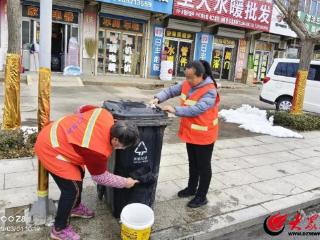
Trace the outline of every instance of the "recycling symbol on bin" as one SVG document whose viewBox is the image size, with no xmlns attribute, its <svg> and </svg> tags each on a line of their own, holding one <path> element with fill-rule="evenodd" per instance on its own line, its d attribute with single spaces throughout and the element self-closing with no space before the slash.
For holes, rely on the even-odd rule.
<svg viewBox="0 0 320 240">
<path fill-rule="evenodd" d="M 148 152 L 148 150 L 144 142 L 142 140 L 137 147 L 134 152 L 140 156 L 142 156 Z"/>
</svg>

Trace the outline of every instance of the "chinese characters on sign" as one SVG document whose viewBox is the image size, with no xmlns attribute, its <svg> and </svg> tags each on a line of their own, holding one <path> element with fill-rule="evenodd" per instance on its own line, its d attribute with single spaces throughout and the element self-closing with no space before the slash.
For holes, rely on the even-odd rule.
<svg viewBox="0 0 320 240">
<path fill-rule="evenodd" d="M 160 27 L 155 27 L 154 29 L 154 33 L 152 51 L 152 55 L 151 74 L 153 76 L 159 76 L 160 72 L 161 54 L 162 47 L 163 41 L 164 32 L 164 28 Z"/>
<path fill-rule="evenodd" d="M 174 7 L 173 14 L 177 16 L 188 17 L 188 18 L 204 20 L 205 21 L 221 23 L 235 26 L 264 31 L 269 31 L 271 19 L 272 11 L 272 3 L 254 0 L 176 0 L 174 3 Z"/>
<path fill-rule="evenodd" d="M 74 12 L 61 10 L 53 9 L 52 14 L 52 20 L 57 21 L 77 24 L 78 22 L 78 13 Z M 39 18 L 40 18 L 40 11 L 39 7 L 35 6 L 23 6 L 22 14 L 24 17 Z"/>
<path fill-rule="evenodd" d="M 320 17 L 319 17 L 304 13 L 305 12 L 299 12 L 298 14 L 300 18 L 305 24 L 309 32 L 316 33 L 314 32 L 320 31 Z"/>
<path fill-rule="evenodd" d="M 166 37 L 168 37 L 179 38 L 192 40 L 193 38 L 193 34 L 188 32 L 177 31 L 175 30 L 167 29 L 166 32 Z"/>
<path fill-rule="evenodd" d="M 143 32 L 143 25 L 142 23 L 138 23 L 126 20 L 115 19 L 103 17 L 101 17 L 100 20 L 100 25 L 101 27 L 117 29 L 122 30 L 138 32 Z"/>
<path fill-rule="evenodd" d="M 240 79 L 242 79 L 243 69 L 245 68 L 246 64 L 246 47 L 247 43 L 245 39 L 240 39 L 239 44 L 238 54 L 236 68 L 236 73 L 235 78 L 239 80 Z"/>
<path fill-rule="evenodd" d="M 194 59 L 197 60 L 205 60 L 211 63 L 212 53 L 213 39 L 213 35 L 208 33 L 203 33 L 201 32 L 196 34 L 196 46 Z"/>
</svg>

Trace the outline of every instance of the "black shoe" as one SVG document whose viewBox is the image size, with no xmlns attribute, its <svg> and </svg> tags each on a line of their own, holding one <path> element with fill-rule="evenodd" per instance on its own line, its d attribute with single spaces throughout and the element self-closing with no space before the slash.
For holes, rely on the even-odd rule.
<svg viewBox="0 0 320 240">
<path fill-rule="evenodd" d="M 178 192 L 178 197 L 181 198 L 186 198 L 192 196 L 194 196 L 196 192 L 197 191 L 192 191 L 188 189 L 190 188 L 186 188 Z"/>
<path fill-rule="evenodd" d="M 202 198 L 204 197 L 199 197 L 197 196 L 191 200 L 187 205 L 188 207 L 193 208 L 197 208 L 207 204 L 208 202 L 207 198 L 206 197 Z"/>
</svg>

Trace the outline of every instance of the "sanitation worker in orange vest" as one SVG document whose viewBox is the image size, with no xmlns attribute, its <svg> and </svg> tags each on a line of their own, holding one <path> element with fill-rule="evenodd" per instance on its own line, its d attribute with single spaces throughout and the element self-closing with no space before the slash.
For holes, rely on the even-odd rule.
<svg viewBox="0 0 320 240">
<path fill-rule="evenodd" d="M 112 149 L 124 149 L 136 144 L 138 141 L 139 133 L 137 127 L 126 121 L 119 121 L 115 122 L 111 114 L 106 109 L 87 106 L 80 110 L 77 114 L 66 116 L 50 124 L 43 128 L 38 137 L 35 146 L 35 151 L 39 159 L 43 165 L 49 172 L 60 189 L 61 193 L 54 225 L 51 231 L 51 239 L 64 240 L 78 240 L 80 237 L 69 224 L 69 216 L 73 217 L 90 218 L 94 217 L 94 212 L 87 208 L 81 201 L 81 197 L 85 165 L 90 173 L 92 178 L 96 183 L 117 188 L 132 188 L 138 181 L 130 178 L 126 178 L 109 173 L 106 168 L 107 164 L 107 159 L 112 153 Z"/>
<path fill-rule="evenodd" d="M 206 197 L 212 176 L 211 161 L 214 144 L 218 136 L 218 107 L 220 100 L 216 83 L 213 78 L 209 62 L 203 61 L 195 61 L 190 63 L 186 67 L 185 74 L 186 80 L 181 83 L 164 90 L 157 94 L 150 103 L 155 104 L 161 103 L 172 97 L 180 96 L 180 106 L 174 107 L 165 105 L 162 109 L 168 112 L 172 113 L 181 118 L 180 128 L 178 135 L 182 141 L 186 142 L 189 164 L 189 177 L 188 186 L 184 189 L 178 192 L 178 196 L 182 198 L 193 196 L 195 197 L 186 205 L 191 208 L 196 208 L 206 204 L 208 202 Z"/>
</svg>

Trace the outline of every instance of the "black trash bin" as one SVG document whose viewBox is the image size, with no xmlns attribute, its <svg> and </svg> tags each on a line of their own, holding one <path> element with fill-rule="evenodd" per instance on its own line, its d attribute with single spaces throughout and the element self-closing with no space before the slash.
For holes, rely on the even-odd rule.
<svg viewBox="0 0 320 240">
<path fill-rule="evenodd" d="M 114 217 L 119 218 L 121 211 L 127 204 L 134 203 L 142 203 L 152 207 L 154 202 L 159 171 L 162 146 L 164 131 L 167 125 L 167 114 L 159 108 L 151 108 L 140 102 L 120 101 L 105 101 L 103 107 L 111 112 L 116 120 L 127 120 L 133 122 L 138 126 L 140 137 L 140 141 L 138 145 L 124 150 L 118 150 L 114 151 L 108 162 L 109 171 L 124 177 L 131 177 L 141 182 L 130 189 L 117 189 L 98 185 L 98 195 L 101 200 L 104 197 L 107 204 L 111 207 Z"/>
</svg>

